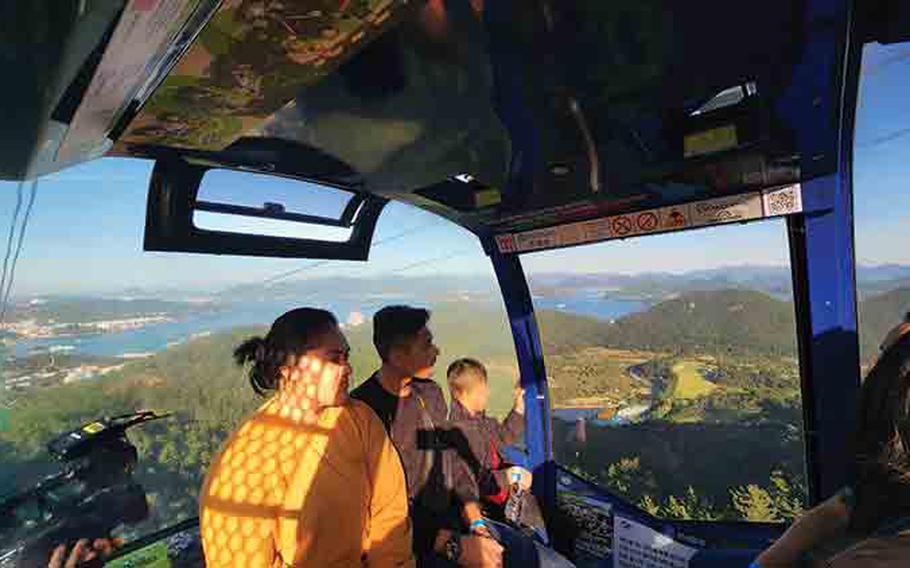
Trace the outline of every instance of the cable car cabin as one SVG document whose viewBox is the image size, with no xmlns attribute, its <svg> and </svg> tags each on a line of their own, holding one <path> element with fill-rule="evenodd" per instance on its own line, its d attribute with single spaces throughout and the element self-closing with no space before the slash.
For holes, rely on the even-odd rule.
<svg viewBox="0 0 910 568">
<path fill-rule="evenodd" d="M 14 565 L 24 546 L 83 523 L 126 539 L 110 565 L 199 565 L 196 496 L 209 461 L 239 420 L 260 404 L 230 359 L 232 347 L 287 309 L 305 304 L 331 309 L 344 324 L 359 381 L 376 369 L 369 317 L 384 304 L 429 306 L 440 355 L 437 381 L 450 360 L 471 355 L 487 365 L 491 389 L 489 415 L 505 415 L 516 379 L 526 390 L 525 438 L 508 458 L 531 469 L 555 545 L 581 566 L 745 566 L 801 512 L 848 484 L 858 387 L 882 337 L 910 308 L 906 181 L 910 118 L 910 13 L 900 0 L 770 0 L 766 2 L 366 0 L 348 2 L 171 0 L 100 3 L 57 0 L 7 3 L 2 9 L 10 86 L 0 93 L 4 118 L 0 162 L 3 208 L 11 213 L 1 288 L 4 359 L 0 438 L 2 469 L 4 561 Z M 116 470 L 142 487 L 148 510 L 137 516 L 120 500 L 100 508 L 85 501 L 85 458 L 100 445 L 119 448 Z"/>
</svg>

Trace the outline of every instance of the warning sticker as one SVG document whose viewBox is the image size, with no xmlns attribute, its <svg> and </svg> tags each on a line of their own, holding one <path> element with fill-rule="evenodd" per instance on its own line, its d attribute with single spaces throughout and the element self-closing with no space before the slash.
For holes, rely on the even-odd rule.
<svg viewBox="0 0 910 568">
<path fill-rule="evenodd" d="M 512 234 L 508 234 L 495 236 L 496 241 L 498 249 L 500 253 L 505 254 L 516 252 L 515 240 Z"/>
<path fill-rule="evenodd" d="M 622 237 L 632 235 L 635 231 L 635 227 L 632 215 L 617 215 L 619 216 L 612 217 L 610 222 L 612 232 L 615 237 Z"/>
<path fill-rule="evenodd" d="M 495 240 L 501 253 L 513 253 L 576 245 L 645 234 L 670 231 L 798 213 L 803 211 L 800 185 L 796 184 L 771 190 L 713 199 L 578 222 L 518 233 L 498 235 Z"/>
<path fill-rule="evenodd" d="M 559 246 L 558 233 L 558 228 L 551 228 L 541 229 L 530 231 L 516 235 L 516 240 L 515 244 L 517 251 L 521 252 Z"/>
<path fill-rule="evenodd" d="M 95 434 L 104 430 L 105 426 L 99 422 L 94 422 L 86 425 L 81 429 L 88 434 Z"/>
<path fill-rule="evenodd" d="M 798 183 L 777 189 L 764 191 L 762 194 L 764 211 L 764 216 L 773 216 L 794 214 L 802 212 L 801 187 Z"/>
<path fill-rule="evenodd" d="M 697 549 L 678 543 L 673 539 L 647 526 L 629 519 L 614 515 L 613 547 L 614 545 L 613 568 L 687 568 L 690 560 L 696 553 Z"/>
<path fill-rule="evenodd" d="M 584 233 L 586 241 L 601 240 L 611 238 L 613 235 L 608 219 L 596 219 L 598 220 L 589 221 L 582 223 L 584 229 Z"/>
<path fill-rule="evenodd" d="M 689 226 L 689 206 L 673 206 L 660 209 L 660 229 L 665 230 L 681 229 Z"/>
<path fill-rule="evenodd" d="M 559 227 L 558 237 L 560 246 L 569 246 L 581 243 L 586 242 L 585 236 L 584 225 L 581 223 L 572 223 Z"/>
<path fill-rule="evenodd" d="M 735 125 L 728 125 L 712 129 L 687 135 L 684 138 L 684 157 L 688 158 L 712 153 L 734 148 L 738 145 L 737 133 Z"/>
<path fill-rule="evenodd" d="M 659 228 L 660 220 L 657 210 L 649 210 L 651 211 L 646 211 L 635 214 L 635 221 L 636 227 L 639 232 L 651 232 L 656 230 Z"/>
<path fill-rule="evenodd" d="M 502 196 L 500 190 L 493 188 L 476 191 L 474 194 L 475 207 L 479 209 L 496 205 L 502 202 Z"/>
<path fill-rule="evenodd" d="M 696 226 L 741 221 L 763 217 L 761 196 L 758 192 L 741 195 L 712 199 L 690 204 L 691 225 Z"/>
</svg>

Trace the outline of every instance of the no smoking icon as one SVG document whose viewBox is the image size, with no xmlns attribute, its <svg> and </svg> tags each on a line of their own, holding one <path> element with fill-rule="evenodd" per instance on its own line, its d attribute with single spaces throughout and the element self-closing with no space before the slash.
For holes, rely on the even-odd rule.
<svg viewBox="0 0 910 568">
<path fill-rule="evenodd" d="M 636 222 L 639 229 L 643 231 L 650 231 L 656 229 L 659 223 L 659 219 L 657 214 L 653 212 L 645 212 L 638 215 Z"/>
</svg>

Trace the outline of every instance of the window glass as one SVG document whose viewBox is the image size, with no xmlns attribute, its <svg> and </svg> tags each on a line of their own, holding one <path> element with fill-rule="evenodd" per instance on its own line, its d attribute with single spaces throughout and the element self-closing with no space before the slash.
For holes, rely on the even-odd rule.
<svg viewBox="0 0 910 568">
<path fill-rule="evenodd" d="M 862 371 L 864 376 L 876 359 L 881 345 L 890 331 L 907 319 L 910 311 L 910 248 L 906 244 L 906 235 L 910 226 L 910 194 L 907 190 L 910 168 L 907 158 L 910 144 L 910 42 L 889 45 L 869 44 L 864 48 L 855 129 L 853 179 L 857 273 L 859 333 Z"/>
<path fill-rule="evenodd" d="M 287 178 L 236 170 L 210 169 L 203 176 L 196 197 L 198 205 L 203 209 L 194 211 L 193 222 L 196 227 L 201 229 L 279 237 L 302 238 L 339 242 L 345 242 L 350 239 L 352 228 L 320 224 L 298 216 L 316 217 L 337 221 L 341 219 L 346 208 L 354 196 L 351 192 L 324 185 Z"/>
<path fill-rule="evenodd" d="M 0 183 L 0 211 L 4 211 L 2 234 L 14 229 L 5 281 L 13 283 L 1 326 L 3 361 L 0 420 L 0 495 L 23 490 L 64 465 L 49 456 L 45 444 L 56 436 L 97 419 L 145 409 L 172 414 L 169 418 L 135 427 L 127 433 L 140 452 L 135 477 L 145 491 L 151 509 L 147 521 L 119 527 L 115 532 L 131 539 L 196 515 L 198 490 L 211 458 L 238 422 L 262 403 L 230 356 L 235 345 L 253 333 L 261 333 L 283 311 L 303 305 L 329 308 L 340 320 L 351 345 L 356 383 L 368 377 L 379 365 L 371 342 L 371 315 L 383 305 L 402 302 L 432 309 L 431 327 L 441 350 L 435 379 L 445 388 L 445 369 L 455 357 L 475 356 L 488 366 L 491 384 L 490 412 L 500 417 L 510 408 L 517 367 L 512 338 L 490 263 L 474 235 L 434 215 L 403 204 L 389 203 L 379 220 L 369 262 L 253 258 L 141 252 L 150 162 L 104 159 L 39 180 L 19 255 L 16 246 L 31 194 L 31 184 Z M 18 507 L 13 527 L 0 527 L 0 543 L 34 535 L 42 526 L 36 507 Z M 320 210 L 299 206 L 300 213 L 325 212 L 331 202 Z M 260 190 L 269 190 L 272 178 L 262 178 Z"/>
<path fill-rule="evenodd" d="M 523 257 L 541 333 L 553 411 L 554 449 L 559 463 L 653 513 L 668 518 L 779 521 L 791 520 L 805 504 L 802 420 L 794 315 L 785 225 L 781 219 L 750 224 L 729 226 L 537 253 Z"/>
<path fill-rule="evenodd" d="M 282 177 L 236 170 L 210 169 L 203 175 L 197 195 L 197 200 L 218 203 L 257 208 L 262 208 L 267 204 L 280 204 L 284 212 L 339 219 L 353 196 L 351 192 L 320 184 Z"/>
</svg>

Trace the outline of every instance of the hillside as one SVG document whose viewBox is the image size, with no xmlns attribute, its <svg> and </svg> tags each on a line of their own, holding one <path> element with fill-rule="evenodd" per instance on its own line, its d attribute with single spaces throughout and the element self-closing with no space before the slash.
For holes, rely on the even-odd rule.
<svg viewBox="0 0 910 568">
<path fill-rule="evenodd" d="M 693 292 L 660 303 L 645 312 L 625 317 L 604 328 L 604 342 L 611 347 L 633 348 L 656 351 L 714 353 L 718 351 L 759 353 L 771 355 L 792 356 L 796 351 L 794 315 L 792 305 L 759 292 L 740 290 L 725 290 L 713 292 Z"/>
<path fill-rule="evenodd" d="M 537 312 L 554 403 L 606 409 L 605 401 L 621 402 L 627 406 L 665 398 L 667 403 L 644 424 L 629 424 L 623 431 L 604 428 L 602 434 L 637 441 L 636 432 L 653 429 L 658 438 L 686 430 L 685 438 L 727 432 L 719 425 L 741 424 L 743 432 L 729 437 L 729 445 L 747 447 L 743 433 L 757 425 L 795 430 L 799 424 L 798 377 L 794 364 L 794 327 L 792 305 L 757 291 L 725 290 L 689 293 L 654 305 L 651 309 L 610 322 L 551 311 Z M 207 463 L 233 426 L 260 403 L 231 359 L 231 351 L 245 336 L 265 330 L 248 328 L 196 339 L 140 361 L 133 361 L 104 378 L 37 390 L 18 398 L 0 435 L 0 491 L 57 468 L 45 458 L 44 443 L 56 434 L 97 417 L 144 408 L 173 412 L 175 418 L 137 430 L 134 436 L 143 456 L 140 476 L 158 501 L 169 503 L 169 509 L 157 509 L 151 525 L 158 527 L 195 511 L 195 494 Z M 433 307 L 432 327 L 442 352 L 437 368 L 437 380 L 444 382 L 444 369 L 455 357 L 474 356 L 488 364 L 492 382 L 490 407 L 496 415 L 508 410 L 517 373 L 513 342 L 503 310 L 497 305 L 445 301 Z M 910 304 L 910 288 L 867 298 L 859 309 L 865 337 L 877 341 Z M 355 376 L 363 379 L 379 365 L 372 348 L 370 324 L 345 329 L 352 347 Z M 641 461 L 650 468 L 670 476 L 679 458 L 674 452 Z M 616 440 L 603 438 L 617 459 L 634 454 L 634 444 L 620 448 Z M 721 475 L 711 481 L 712 491 L 731 486 L 734 482 Z M 696 375 L 702 366 L 714 369 L 710 384 Z M 781 453 L 775 446 L 755 457 L 764 460 Z M 767 467 L 757 467 L 754 475 L 767 475 Z"/>
<path fill-rule="evenodd" d="M 611 325 L 607 322 L 591 317 L 583 316 L 552 310 L 540 310 L 535 312 L 545 355 L 572 353 L 586 347 L 601 346 L 605 345 L 609 339 Z"/>
<path fill-rule="evenodd" d="M 604 272 L 600 273 L 563 273 L 557 272 L 532 274 L 529 279 L 535 293 L 544 296 L 567 296 L 579 291 L 598 291 L 613 296 L 656 298 L 660 299 L 675 294 L 683 294 L 695 291 L 714 291 L 734 289 L 759 291 L 775 297 L 784 299 L 792 297 L 792 276 L 788 267 L 784 266 L 747 265 L 688 271 L 679 273 L 652 272 L 630 275 Z M 859 265 L 856 270 L 857 287 L 861 298 L 910 285 L 910 265 Z"/>
<path fill-rule="evenodd" d="M 116 415 L 144 408 L 173 413 L 172 418 L 130 432 L 142 455 L 138 474 L 156 502 L 169 504 L 167 508 L 156 508 L 154 517 L 135 531 L 143 533 L 196 513 L 195 497 L 207 464 L 235 425 L 262 403 L 230 356 L 235 346 L 250 335 L 265 333 L 265 328 L 239 328 L 232 331 L 195 339 L 142 360 L 129 362 L 122 369 L 102 378 L 31 391 L 18 398 L 0 432 L 0 493 L 56 470 L 60 466 L 48 458 L 43 445 L 55 435 L 104 415 Z M 511 408 L 513 387 L 517 374 L 513 343 L 503 311 L 484 310 L 476 305 L 453 302 L 434 305 L 431 324 L 442 353 L 437 365 L 437 380 L 444 385 L 445 368 L 455 357 L 474 356 L 487 363 L 491 381 L 490 413 L 501 416 Z M 357 380 L 366 378 L 378 365 L 371 339 L 371 325 L 362 325 L 345 330 L 352 348 L 352 363 Z"/>
<path fill-rule="evenodd" d="M 59 297 L 44 299 L 34 299 L 28 302 L 15 303 L 9 315 L 9 321 L 33 319 L 42 324 L 55 322 L 60 323 L 85 322 L 136 317 L 157 314 L 179 315 L 216 309 L 217 305 L 210 303 L 186 302 L 142 298 L 130 299 L 119 299 L 88 297 Z"/>
<path fill-rule="evenodd" d="M 910 308 L 910 286 L 896 289 L 867 298 L 859 304 L 858 312 L 859 326 L 861 330 L 860 338 L 861 340 L 860 347 L 863 361 L 866 361 L 877 354 L 881 340 L 892 327 L 898 324 Z"/>
</svg>

